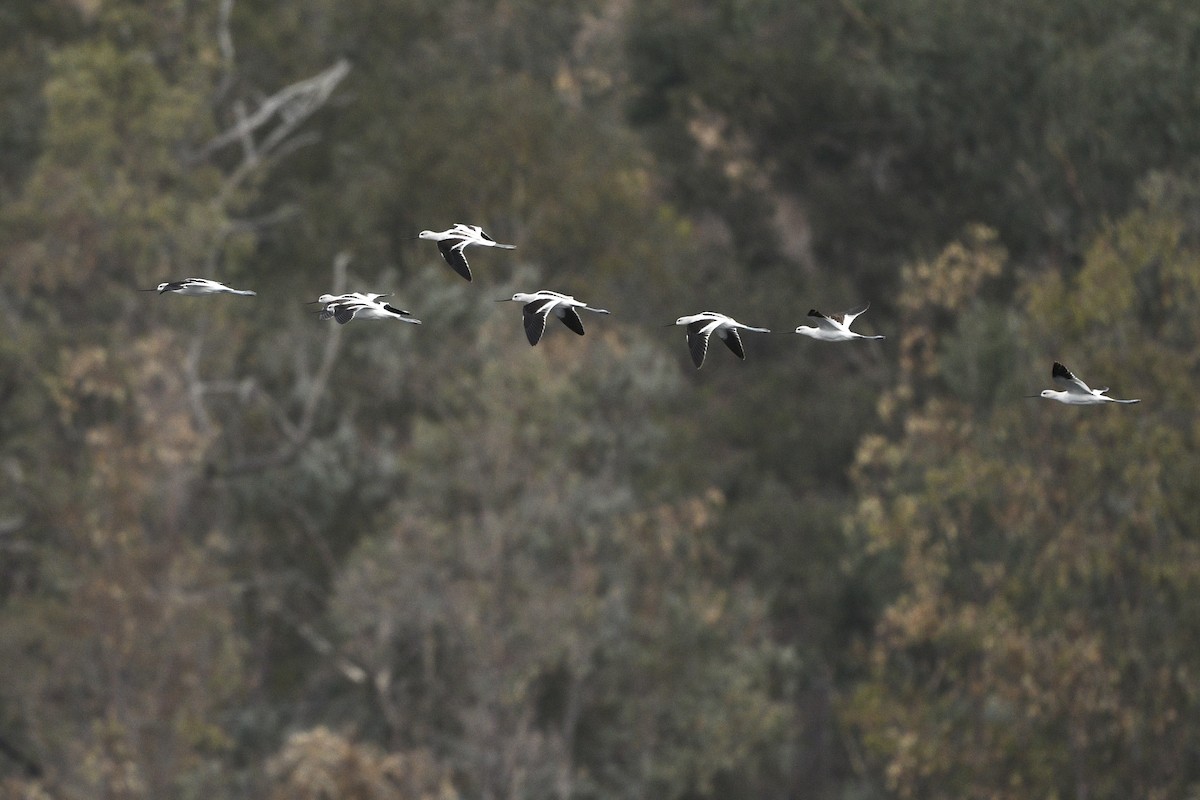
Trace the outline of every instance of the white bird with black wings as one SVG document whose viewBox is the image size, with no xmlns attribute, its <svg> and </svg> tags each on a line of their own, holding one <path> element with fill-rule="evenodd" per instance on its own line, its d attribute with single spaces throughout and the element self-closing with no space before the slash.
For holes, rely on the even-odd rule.
<svg viewBox="0 0 1200 800">
<path fill-rule="evenodd" d="M 567 327 L 581 337 L 585 332 L 582 321 L 578 313 L 580 309 L 599 314 L 609 314 L 609 310 L 593 307 L 568 295 L 547 290 L 532 293 L 517 292 L 510 298 L 497 302 L 505 302 L 509 301 L 523 303 L 523 322 L 526 335 L 531 345 L 537 345 L 545 331 L 548 316 L 552 313 Z"/>
<path fill-rule="evenodd" d="M 726 315 L 714 312 L 703 312 L 696 314 L 680 317 L 673 325 L 686 326 L 689 350 L 693 361 L 698 370 L 704 362 L 710 337 L 714 332 L 739 359 L 746 360 L 745 352 L 738 329 L 766 333 L 770 333 L 770 329 L 745 325 Z"/>
<path fill-rule="evenodd" d="M 1055 384 L 1062 387 L 1061 391 L 1047 389 L 1040 392 L 1040 397 L 1071 405 L 1097 405 L 1109 403 L 1132 404 L 1140 403 L 1140 399 L 1117 399 L 1106 396 L 1109 388 L 1092 389 L 1061 363 L 1054 361 L 1052 369 L 1052 379 Z"/>
</svg>

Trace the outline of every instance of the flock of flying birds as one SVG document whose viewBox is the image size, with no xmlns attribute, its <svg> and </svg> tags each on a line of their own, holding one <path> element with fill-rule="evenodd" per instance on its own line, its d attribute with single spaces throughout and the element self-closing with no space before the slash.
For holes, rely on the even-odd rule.
<svg viewBox="0 0 1200 800">
<path fill-rule="evenodd" d="M 586 333 L 578 311 L 584 310 L 599 314 L 610 314 L 608 310 L 591 306 L 571 296 L 547 290 L 530 293 L 519 292 L 504 300 L 522 303 L 524 329 L 531 346 L 539 343 L 551 313 L 578 336 Z M 746 358 L 739 330 L 770 333 L 770 329 L 746 325 L 724 314 L 707 311 L 680 317 L 668 326 L 685 326 L 690 355 L 697 369 L 704 364 L 710 338 L 715 334 L 740 360 Z M 338 295 L 324 294 L 310 304 L 320 304 L 319 320 L 332 319 L 343 325 L 354 319 L 393 319 L 412 324 L 421 324 L 411 313 L 384 302 L 385 294 L 356 292 Z M 425 229 L 415 238 L 435 241 L 442 256 L 452 269 L 469 282 L 473 275 L 463 250 L 471 245 L 514 250 L 515 245 L 496 242 L 478 226 L 458 223 L 441 233 Z M 1040 397 L 1071 405 L 1098 405 L 1108 403 L 1135 404 L 1139 399 L 1115 399 L 1107 396 L 1108 388 L 1092 389 L 1059 362 L 1053 362 L 1052 380 L 1061 390 L 1047 389 L 1032 397 Z M 808 313 L 816 325 L 800 325 L 793 332 L 823 341 L 838 342 L 860 339 L 883 340 L 883 335 L 863 335 L 850 330 L 850 324 L 870 306 L 865 304 L 840 314 L 826 315 L 812 308 Z M 196 296 L 216 294 L 257 295 L 254 291 L 235 289 L 213 280 L 201 278 L 187 278 L 182 280 L 161 283 L 154 289 L 140 290 Z"/>
</svg>

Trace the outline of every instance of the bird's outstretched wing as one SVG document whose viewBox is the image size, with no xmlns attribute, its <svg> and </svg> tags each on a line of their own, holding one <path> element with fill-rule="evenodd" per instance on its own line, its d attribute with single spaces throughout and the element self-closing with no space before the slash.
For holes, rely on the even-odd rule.
<svg viewBox="0 0 1200 800">
<path fill-rule="evenodd" d="M 840 328 L 838 324 L 841 320 L 841 315 L 828 316 L 815 309 L 810 309 L 807 316 L 814 318 L 817 322 L 819 328 L 829 331 L 839 332 Z"/>
<path fill-rule="evenodd" d="M 463 251 L 467 242 L 461 239 L 454 240 L 446 239 L 438 242 L 439 251 L 447 263 L 462 277 L 469 282 L 472 281 L 472 274 L 467 260 Z"/>
<path fill-rule="evenodd" d="M 545 330 L 549 307 L 545 301 L 535 301 L 523 305 L 523 323 L 527 338 L 532 346 L 538 344 Z"/>
<path fill-rule="evenodd" d="M 354 318 L 361 306 L 360 304 L 346 304 L 332 307 L 333 317 L 338 324 L 344 325 L 350 322 Z"/>
<path fill-rule="evenodd" d="M 856 318 L 869 309 L 869 302 L 847 311 L 840 315 L 843 324 L 848 328 Z"/>
<path fill-rule="evenodd" d="M 1052 380 L 1065 391 L 1078 394 L 1091 395 L 1092 391 L 1083 381 L 1074 376 L 1072 372 L 1062 364 L 1054 361 L 1052 371 Z"/>
<path fill-rule="evenodd" d="M 730 350 L 742 360 L 746 359 L 744 348 L 739 334 L 736 329 L 731 328 L 721 331 L 721 338 Z"/>
<path fill-rule="evenodd" d="M 564 325 L 577 334 L 582 336 L 585 332 L 581 318 L 575 308 L 570 306 L 564 306 L 556 311 L 556 315 L 560 318 Z"/>
<path fill-rule="evenodd" d="M 701 320 L 687 324 L 687 339 L 690 353 L 695 366 L 698 370 L 704 362 L 707 351 L 709 336 L 711 331 L 708 320 Z"/>
</svg>

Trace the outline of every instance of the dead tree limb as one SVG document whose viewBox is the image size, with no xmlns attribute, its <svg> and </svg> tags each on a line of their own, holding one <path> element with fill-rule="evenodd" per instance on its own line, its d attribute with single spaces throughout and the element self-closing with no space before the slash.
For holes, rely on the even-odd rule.
<svg viewBox="0 0 1200 800">
<path fill-rule="evenodd" d="M 243 108 L 235 124 L 212 139 L 193 157 L 195 161 L 201 160 L 232 143 L 241 142 L 251 141 L 274 120 L 277 124 L 243 157 L 255 163 L 277 146 L 298 126 L 324 104 L 337 86 L 349 72 L 350 64 L 346 59 L 340 60 L 316 75 L 285 87 L 262 101 L 253 113 L 247 114 Z"/>
<path fill-rule="evenodd" d="M 274 452 L 237 461 L 217 474 L 226 477 L 281 467 L 294 459 L 300 452 L 311 436 L 320 404 L 325 394 L 339 352 L 342 332 L 340 326 L 334 326 L 326 340 L 323 355 L 301 409 L 299 420 L 293 424 L 282 426 L 284 440 Z M 347 269 L 351 256 L 343 250 L 335 258 L 333 268 L 333 294 L 339 294 L 344 291 Z"/>
<path fill-rule="evenodd" d="M 215 97 L 219 101 L 226 95 L 233 84 L 234 78 L 235 52 L 231 31 L 231 19 L 234 0 L 221 0 L 218 9 L 218 23 L 216 35 L 217 41 L 225 66 L 225 71 L 215 93 Z"/>
</svg>

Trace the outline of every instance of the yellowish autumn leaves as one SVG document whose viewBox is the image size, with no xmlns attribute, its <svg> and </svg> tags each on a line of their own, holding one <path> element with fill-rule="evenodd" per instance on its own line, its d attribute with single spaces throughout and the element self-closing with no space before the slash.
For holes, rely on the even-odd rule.
<svg viewBox="0 0 1200 800">
<path fill-rule="evenodd" d="M 845 706 L 897 796 L 919 798 L 978 796 L 1020 799 L 1034 793 L 1176 797 L 1195 790 L 1175 769 L 1200 733 L 1193 710 L 1200 687 L 1197 596 L 1200 591 L 1200 495 L 1187 487 L 1197 476 L 1195 405 L 1200 334 L 1200 245 L 1166 179 L 1153 179 L 1144 206 L 1098 235 L 1076 277 L 1036 276 L 1024 279 L 1006 343 L 1020 353 L 1032 391 L 1048 378 L 1050 360 L 1064 360 L 1147 398 L 1139 413 L 1066 413 L 1017 396 L 983 409 L 934 389 L 939 369 L 931 353 L 953 349 L 933 322 L 940 308 L 964 315 L 987 313 L 978 283 L 1001 274 L 1004 259 L 985 232 L 974 230 L 936 260 L 907 271 L 903 306 L 909 311 L 899 385 L 880 405 L 887 419 L 905 405 L 896 434 L 866 437 L 854 466 L 860 505 L 847 524 L 873 557 L 893 559 L 904 588 L 884 611 L 870 655 L 871 674 Z"/>
</svg>

